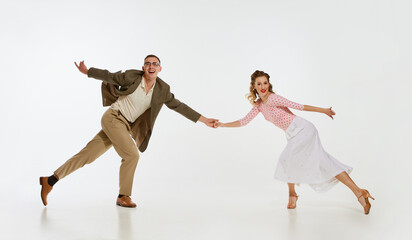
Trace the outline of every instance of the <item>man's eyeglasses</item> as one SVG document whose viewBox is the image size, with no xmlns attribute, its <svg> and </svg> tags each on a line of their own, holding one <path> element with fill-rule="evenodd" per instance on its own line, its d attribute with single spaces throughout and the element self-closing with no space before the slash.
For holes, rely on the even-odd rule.
<svg viewBox="0 0 412 240">
<path fill-rule="evenodd" d="M 158 62 L 144 62 L 144 65 L 148 67 L 150 67 L 150 65 L 154 65 L 156 67 L 160 66 L 160 63 Z"/>
</svg>

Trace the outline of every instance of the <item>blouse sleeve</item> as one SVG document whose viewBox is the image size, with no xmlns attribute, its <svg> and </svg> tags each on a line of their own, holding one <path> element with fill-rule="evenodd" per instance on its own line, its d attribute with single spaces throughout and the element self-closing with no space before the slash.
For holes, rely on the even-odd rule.
<svg viewBox="0 0 412 240">
<path fill-rule="evenodd" d="M 302 110 L 304 109 L 304 105 L 297 103 L 296 103 L 285 98 L 281 96 L 276 94 L 272 94 L 273 97 L 271 99 L 272 103 L 276 105 L 277 106 L 279 106 L 291 108 L 298 110 Z"/>
<path fill-rule="evenodd" d="M 254 119 L 260 111 L 259 112 L 258 106 L 256 103 L 255 105 L 247 115 L 243 118 L 239 120 L 241 125 L 241 126 L 245 126 L 246 125 Z"/>
</svg>

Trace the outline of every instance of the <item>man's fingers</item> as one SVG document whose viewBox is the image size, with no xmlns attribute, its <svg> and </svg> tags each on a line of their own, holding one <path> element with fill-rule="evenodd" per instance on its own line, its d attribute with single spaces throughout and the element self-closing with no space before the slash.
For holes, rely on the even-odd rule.
<svg viewBox="0 0 412 240">
<path fill-rule="evenodd" d="M 84 61 L 84 60 L 80 61 L 78 65 L 77 62 L 74 62 L 77 68 L 79 68 L 85 66 Z"/>
</svg>

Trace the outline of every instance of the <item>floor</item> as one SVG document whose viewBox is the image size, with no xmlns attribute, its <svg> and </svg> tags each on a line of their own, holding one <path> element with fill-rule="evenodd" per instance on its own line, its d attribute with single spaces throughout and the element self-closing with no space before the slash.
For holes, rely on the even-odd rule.
<svg viewBox="0 0 412 240">
<path fill-rule="evenodd" d="M 0 225 L 2 239 L 139 239 L 143 240 L 196 239 L 257 239 L 261 240 L 272 239 L 410 239 L 410 210 L 402 211 L 401 205 L 387 204 L 392 200 L 381 194 L 376 194 L 370 214 L 366 216 L 354 197 L 342 186 L 338 186 L 327 194 L 319 194 L 302 186 L 299 191 L 300 195 L 297 210 L 286 210 L 287 197 L 267 188 L 259 188 L 241 187 L 233 189 L 190 189 L 186 191 L 171 188 L 152 191 L 134 199 L 138 206 L 135 210 L 119 207 L 114 204 L 116 198 L 104 191 L 88 192 L 75 191 L 82 186 L 71 186 L 70 192 L 63 190 L 68 185 L 63 185 L 59 188 L 55 187 L 49 196 L 49 203 L 47 207 L 42 206 L 39 195 L 40 187 L 28 192 L 33 198 L 27 197 L 8 202 L 2 197 Z"/>
</svg>

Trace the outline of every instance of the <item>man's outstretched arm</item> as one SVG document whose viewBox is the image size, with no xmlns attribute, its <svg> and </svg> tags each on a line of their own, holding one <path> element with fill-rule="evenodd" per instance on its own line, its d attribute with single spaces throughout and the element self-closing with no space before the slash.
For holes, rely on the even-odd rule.
<svg viewBox="0 0 412 240">
<path fill-rule="evenodd" d="M 84 61 L 80 61 L 78 65 L 75 61 L 75 64 L 79 71 L 84 74 L 91 78 L 92 78 L 104 81 L 114 85 L 123 86 L 129 86 L 135 81 L 137 72 L 136 70 L 129 70 L 125 72 L 124 73 L 120 71 L 113 73 L 109 72 L 108 70 L 104 70 L 92 67 L 93 68 L 88 69 L 84 63 Z"/>
<path fill-rule="evenodd" d="M 80 72 L 86 75 L 88 74 L 88 69 L 84 63 L 84 61 L 80 61 L 79 65 L 75 62 L 74 62 L 76 66 Z"/>
<path fill-rule="evenodd" d="M 176 99 L 173 94 L 169 91 L 167 96 L 167 100 L 165 101 L 165 105 L 169 108 L 181 114 L 187 118 L 195 122 L 199 121 L 210 127 L 215 128 L 214 123 L 219 121 L 216 119 L 207 118 L 198 113 L 191 108 L 185 104 Z"/>
</svg>

